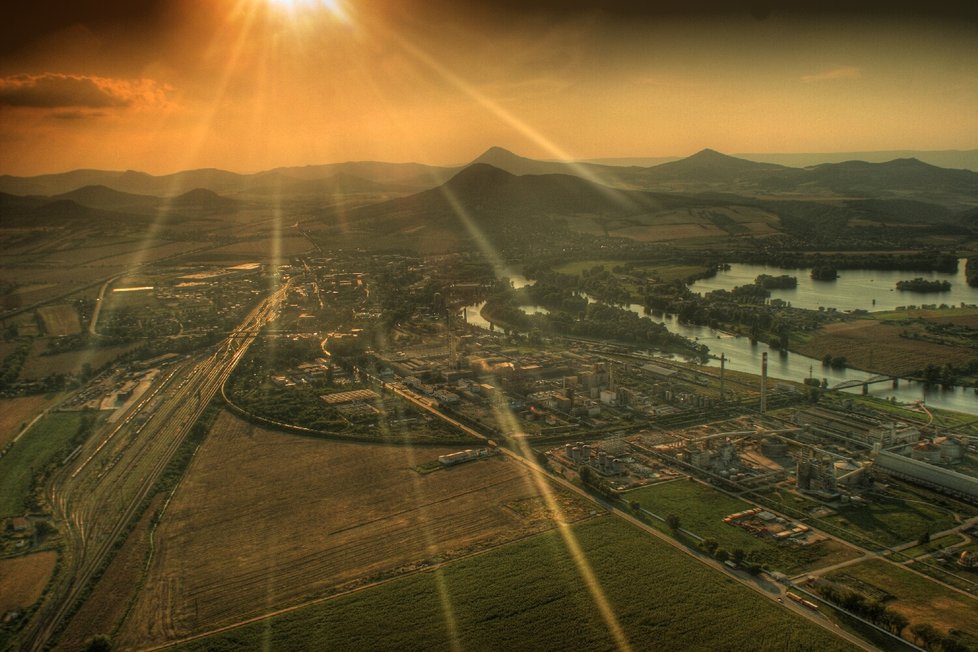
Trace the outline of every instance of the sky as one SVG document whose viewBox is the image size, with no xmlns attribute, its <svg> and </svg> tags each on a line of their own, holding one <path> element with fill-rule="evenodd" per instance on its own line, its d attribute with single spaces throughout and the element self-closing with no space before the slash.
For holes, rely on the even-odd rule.
<svg viewBox="0 0 978 652">
<path fill-rule="evenodd" d="M 495 145 L 535 159 L 685 156 L 707 147 L 726 152 L 814 152 L 978 148 L 978 11 L 967 2 L 913 2 L 812 4 L 781 2 L 674 3 L 562 0 L 34 0 L 29 3 L 6 3 L 0 28 L 0 174 L 31 175 L 85 168 L 144 171 L 156 174 L 209 166 L 247 173 L 276 167 L 358 160 L 410 161 L 445 165 L 462 164 Z"/>
</svg>

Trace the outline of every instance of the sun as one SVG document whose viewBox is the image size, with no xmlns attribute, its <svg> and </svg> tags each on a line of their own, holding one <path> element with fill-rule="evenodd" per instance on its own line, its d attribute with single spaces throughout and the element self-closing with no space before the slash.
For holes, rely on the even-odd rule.
<svg viewBox="0 0 978 652">
<path fill-rule="evenodd" d="M 341 0 L 266 0 L 270 6 L 294 12 L 306 10 L 324 9 L 339 17 L 345 16 L 345 12 L 343 8 Z"/>
</svg>

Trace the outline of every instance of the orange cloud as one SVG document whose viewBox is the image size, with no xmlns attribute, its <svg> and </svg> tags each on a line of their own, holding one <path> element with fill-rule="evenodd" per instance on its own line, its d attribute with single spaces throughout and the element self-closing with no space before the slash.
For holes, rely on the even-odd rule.
<svg viewBox="0 0 978 652">
<path fill-rule="evenodd" d="M 801 80 L 806 83 L 847 79 L 853 79 L 861 77 L 862 72 L 860 68 L 852 66 L 843 66 L 808 75 L 801 76 Z"/>
<path fill-rule="evenodd" d="M 131 80 L 81 75 L 71 75 L 59 73 L 44 73 L 40 74 L 21 74 L 0 78 L 0 106 L 57 109 L 100 109 L 129 107 L 169 106 L 167 93 L 172 90 L 169 86 L 150 79 Z"/>
</svg>

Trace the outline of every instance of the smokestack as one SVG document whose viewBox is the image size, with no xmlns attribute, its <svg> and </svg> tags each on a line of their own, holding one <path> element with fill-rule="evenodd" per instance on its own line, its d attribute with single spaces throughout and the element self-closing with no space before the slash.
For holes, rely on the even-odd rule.
<svg viewBox="0 0 978 652">
<path fill-rule="evenodd" d="M 762 414 L 766 412 L 766 388 L 767 380 L 768 358 L 767 352 L 762 352 L 761 384 L 760 403 L 760 411 Z"/>
<path fill-rule="evenodd" d="M 724 401 L 725 394 L 724 389 L 724 383 L 725 361 L 725 354 L 721 352 L 720 363 L 719 390 L 720 398 L 721 402 Z"/>
</svg>

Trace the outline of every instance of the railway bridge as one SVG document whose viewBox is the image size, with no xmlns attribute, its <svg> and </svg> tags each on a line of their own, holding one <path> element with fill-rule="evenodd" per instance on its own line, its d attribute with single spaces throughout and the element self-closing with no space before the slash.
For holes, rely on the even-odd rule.
<svg viewBox="0 0 978 652">
<path fill-rule="evenodd" d="M 834 385 L 829 389 L 836 390 L 842 390 L 862 386 L 862 391 L 863 395 L 868 394 L 868 389 L 870 385 L 886 382 L 891 382 L 894 389 L 899 387 L 900 378 L 892 375 L 876 375 L 863 380 L 848 380 Z"/>
</svg>

